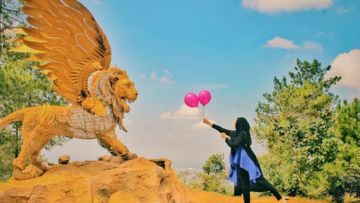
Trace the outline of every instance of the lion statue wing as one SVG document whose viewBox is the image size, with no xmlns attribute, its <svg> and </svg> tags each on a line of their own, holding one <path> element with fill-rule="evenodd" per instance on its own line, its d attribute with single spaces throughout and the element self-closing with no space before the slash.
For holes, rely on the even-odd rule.
<svg viewBox="0 0 360 203">
<path fill-rule="evenodd" d="M 28 16 L 27 20 L 32 27 L 22 27 L 24 37 L 18 41 L 21 44 L 12 51 L 34 53 L 28 60 L 39 61 L 43 62 L 37 67 L 53 81 L 55 91 L 73 104 L 78 104 L 89 110 L 87 99 L 90 99 L 93 104 L 95 99 L 88 90 L 88 79 L 92 73 L 109 69 L 111 60 L 111 48 L 108 40 L 104 33 L 93 17 L 89 10 L 76 0 L 45 0 L 41 1 L 29 0 L 24 0 L 23 12 Z M 92 109 L 99 109 L 93 113 L 100 115 L 105 114 L 105 107 Z M 100 101 L 95 104 L 102 105 Z"/>
</svg>

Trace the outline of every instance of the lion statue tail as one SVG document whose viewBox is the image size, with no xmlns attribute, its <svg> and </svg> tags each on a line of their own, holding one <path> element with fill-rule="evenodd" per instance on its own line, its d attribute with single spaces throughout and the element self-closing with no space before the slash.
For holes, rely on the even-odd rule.
<svg viewBox="0 0 360 203">
<path fill-rule="evenodd" d="M 22 121 L 24 119 L 25 113 L 29 110 L 25 108 L 12 113 L 1 119 L 0 120 L 0 130 L 4 129 L 7 126 L 12 123 L 16 121 Z"/>
</svg>

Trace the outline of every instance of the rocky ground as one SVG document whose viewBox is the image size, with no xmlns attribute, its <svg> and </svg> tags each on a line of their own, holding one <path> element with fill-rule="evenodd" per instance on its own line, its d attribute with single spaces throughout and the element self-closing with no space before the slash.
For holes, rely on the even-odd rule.
<svg viewBox="0 0 360 203">
<path fill-rule="evenodd" d="M 52 166 L 45 174 L 40 177 L 28 180 L 19 181 L 11 179 L 5 183 L 0 183 L 0 202 L 8 203 L 17 202 L 39 203 L 52 202 L 60 203 L 75 202 L 84 203 L 88 202 L 133 203 L 160 203 L 164 202 L 175 203 L 229 203 L 242 202 L 241 198 L 230 197 L 208 192 L 187 189 L 180 182 L 171 166 L 171 162 L 166 159 L 155 159 L 151 160 L 143 158 L 136 158 L 128 161 L 124 161 L 119 157 L 103 156 L 99 161 L 69 162 L 66 157 L 61 157 L 60 164 Z M 265 203 L 278 202 L 272 197 L 266 197 L 264 198 L 253 198 L 251 202 L 258 203 Z M 320 201 L 308 200 L 296 198 L 292 198 L 287 202 L 292 203 L 320 203 Z"/>
</svg>

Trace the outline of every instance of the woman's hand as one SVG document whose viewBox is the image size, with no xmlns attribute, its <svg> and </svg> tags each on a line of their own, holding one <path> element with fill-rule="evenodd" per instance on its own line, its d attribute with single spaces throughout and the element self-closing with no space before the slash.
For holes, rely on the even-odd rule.
<svg viewBox="0 0 360 203">
<path fill-rule="evenodd" d="M 205 118 L 203 120 L 204 123 L 210 126 L 214 125 L 213 124 L 209 119 Z"/>
<path fill-rule="evenodd" d="M 225 138 L 229 138 L 230 140 L 230 138 L 227 134 L 223 133 L 221 133 L 221 138 L 225 140 L 227 139 Z"/>
</svg>

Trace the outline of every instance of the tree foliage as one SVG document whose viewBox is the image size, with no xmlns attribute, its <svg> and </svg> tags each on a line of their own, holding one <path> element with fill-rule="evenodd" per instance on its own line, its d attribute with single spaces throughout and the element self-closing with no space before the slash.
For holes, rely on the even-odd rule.
<svg viewBox="0 0 360 203">
<path fill-rule="evenodd" d="M 345 104 L 336 108 L 340 100 L 329 89 L 339 81 L 341 77 L 325 78 L 326 73 L 330 70 L 330 66 L 324 67 L 316 60 L 310 62 L 298 60 L 294 72 L 290 72 L 288 77 L 283 77 L 281 80 L 275 77 L 274 82 L 274 91 L 264 94 L 265 102 L 260 102 L 256 108 L 257 116 L 254 130 L 257 137 L 261 140 L 265 140 L 269 151 L 261 160 L 264 172 L 278 188 L 290 195 L 298 195 L 317 198 L 325 197 L 329 195 L 335 197 L 344 195 L 345 190 L 341 190 L 339 185 L 345 184 L 345 178 L 335 176 L 350 169 L 351 162 L 354 168 L 358 168 L 359 162 L 354 162 L 345 156 L 350 153 L 350 157 L 354 158 L 358 148 L 358 143 L 353 140 L 359 140 L 359 132 L 353 117 L 359 116 L 355 110 L 351 110 Z M 344 167 L 333 165 L 340 161 Z"/>
<path fill-rule="evenodd" d="M 208 158 L 203 167 L 202 166 L 203 171 L 200 175 L 202 182 L 202 189 L 206 191 L 219 192 L 217 193 L 228 194 L 229 192 L 229 185 L 227 181 L 226 166 L 224 160 L 224 155 L 222 154 L 214 154 Z"/>
<path fill-rule="evenodd" d="M 322 175 L 326 182 L 329 192 L 332 196 L 337 197 L 335 200 L 341 202 L 343 197 L 346 193 L 360 197 L 360 103 L 359 99 L 354 99 L 350 104 L 346 101 L 339 105 L 335 111 L 333 131 L 339 140 L 338 151 L 334 162 L 327 164 Z"/>
<path fill-rule="evenodd" d="M 224 155 L 222 154 L 215 154 L 211 156 L 207 159 L 207 160 L 202 168 L 204 173 L 209 174 L 216 174 L 221 173 L 226 170 L 225 169 L 226 167 L 224 161 Z"/>
<path fill-rule="evenodd" d="M 232 187 L 229 181 L 227 180 L 226 167 L 224 160 L 224 154 L 212 154 L 207 160 L 204 164 L 202 168 L 202 172 L 197 173 L 192 170 L 184 170 L 178 173 L 179 177 L 185 185 L 191 188 L 200 189 L 202 190 L 215 192 L 223 194 L 228 194 L 226 195 L 232 194 Z"/>
<path fill-rule="evenodd" d="M 15 46 L 15 42 L 18 36 L 13 33 L 13 27 L 18 25 L 22 18 L 19 8 L 20 3 L 14 0 L 10 1 L 6 1 L 0 0 L 1 10 L 0 17 L 1 21 L 0 46 L 1 46 L 0 53 L 0 119 L 12 112 L 25 107 L 40 105 L 47 103 L 64 105 L 66 102 L 54 92 L 50 81 L 38 70 L 34 70 L 32 67 L 38 64 L 24 60 L 29 56 L 27 54 L 11 52 L 11 48 Z M 20 150 L 21 140 L 21 134 L 19 130 L 21 126 L 21 123 L 17 122 L 8 127 L 5 131 L 1 131 L 0 138 L 0 179 L 6 179 L 11 174 L 11 162 L 18 154 Z M 55 139 L 47 146 L 49 147 L 55 144 L 60 144 L 64 139 Z"/>
</svg>

